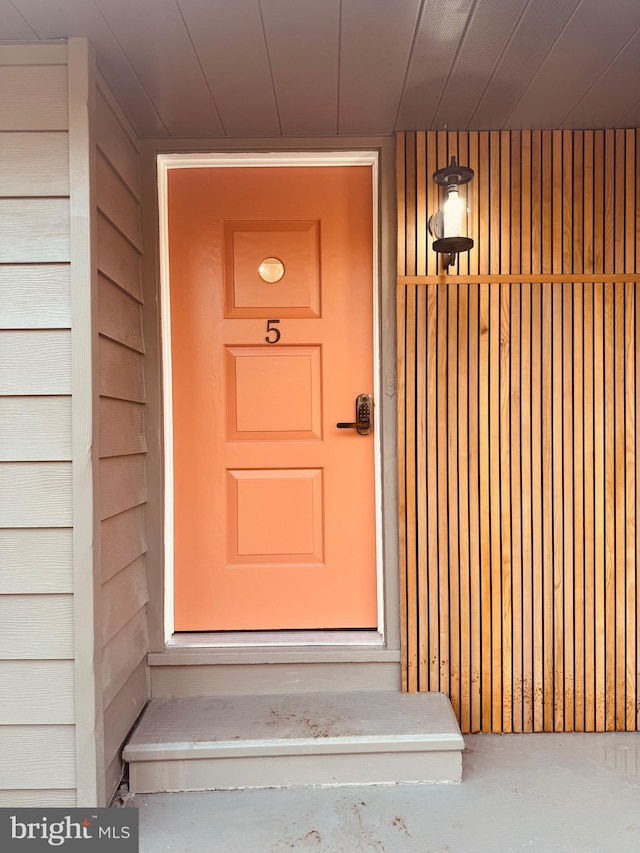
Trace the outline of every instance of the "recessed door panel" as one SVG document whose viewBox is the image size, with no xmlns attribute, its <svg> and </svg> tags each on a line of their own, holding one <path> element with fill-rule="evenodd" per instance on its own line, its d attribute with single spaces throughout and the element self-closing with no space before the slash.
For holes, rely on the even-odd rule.
<svg viewBox="0 0 640 853">
<path fill-rule="evenodd" d="M 320 307 L 319 229 L 318 221 L 224 221 L 226 317 L 270 317 L 277 308 L 281 317 L 318 317 Z"/>
<path fill-rule="evenodd" d="M 336 423 L 353 421 L 356 396 L 373 393 L 373 263 L 372 176 L 370 167 L 205 168 L 169 170 L 169 239 L 174 457 L 175 627 L 177 631 L 376 628 L 377 620 L 374 472 L 374 432 L 362 436 L 354 429 L 338 429 Z"/>
<path fill-rule="evenodd" d="M 264 347 L 230 347 L 226 348 L 227 364 L 227 434 L 229 441 L 282 440 L 312 440 L 321 438 L 321 397 L 320 376 L 321 354 L 319 347 Z"/>
<path fill-rule="evenodd" d="M 265 566 L 287 563 L 299 564 L 302 573 L 306 562 L 318 563 L 323 561 L 323 514 L 322 471 L 312 469 L 286 470 L 266 470 L 228 471 L 228 559 L 230 564 L 241 564 L 247 566 Z"/>
</svg>

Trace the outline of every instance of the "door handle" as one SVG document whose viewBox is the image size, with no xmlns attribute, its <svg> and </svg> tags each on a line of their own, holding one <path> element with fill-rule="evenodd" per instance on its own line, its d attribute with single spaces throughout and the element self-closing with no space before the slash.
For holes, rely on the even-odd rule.
<svg viewBox="0 0 640 853">
<path fill-rule="evenodd" d="M 357 396 L 355 404 L 355 422 L 340 422 L 336 424 L 338 429 L 354 429 L 361 435 L 367 435 L 372 432 L 373 424 L 373 402 L 371 394 L 361 394 Z"/>
</svg>

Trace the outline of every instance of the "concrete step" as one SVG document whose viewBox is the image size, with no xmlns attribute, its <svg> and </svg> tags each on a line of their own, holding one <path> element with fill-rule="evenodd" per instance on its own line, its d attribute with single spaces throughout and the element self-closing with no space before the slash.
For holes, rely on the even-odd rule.
<svg viewBox="0 0 640 853">
<path fill-rule="evenodd" d="M 130 788 L 135 793 L 279 787 L 414 783 L 452 783 L 460 781 L 464 743 L 447 697 L 440 693 L 403 694 L 398 692 L 367 691 L 342 693 L 316 693 L 169 699 L 154 699 L 149 703 L 122 754 L 130 766 Z"/>
</svg>

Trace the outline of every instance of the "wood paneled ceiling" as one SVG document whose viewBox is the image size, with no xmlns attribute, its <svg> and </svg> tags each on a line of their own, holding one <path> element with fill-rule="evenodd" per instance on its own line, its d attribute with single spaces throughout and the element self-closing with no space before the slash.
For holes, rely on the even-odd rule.
<svg viewBox="0 0 640 853">
<path fill-rule="evenodd" d="M 0 0 L 0 41 L 32 41 L 87 35 L 96 47 L 100 67 L 141 137 L 237 137 L 385 135 L 398 130 L 636 127 L 640 122 L 640 0 L 327 0 Z"/>
</svg>

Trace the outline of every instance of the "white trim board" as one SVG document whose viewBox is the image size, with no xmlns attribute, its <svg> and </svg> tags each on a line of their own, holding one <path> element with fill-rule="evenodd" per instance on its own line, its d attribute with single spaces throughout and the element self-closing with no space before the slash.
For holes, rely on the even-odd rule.
<svg viewBox="0 0 640 853">
<path fill-rule="evenodd" d="M 380 205 L 379 152 L 375 150 L 335 151 L 298 151 L 186 153 L 157 155 L 160 276 L 161 333 L 164 440 L 164 516 L 165 582 L 164 635 L 166 644 L 180 645 L 179 635 L 174 634 L 174 539 L 173 518 L 174 512 L 172 368 L 168 228 L 168 171 L 179 168 L 292 167 L 312 166 L 317 167 L 370 166 L 372 171 L 373 231 L 372 285 L 373 289 L 373 379 L 374 402 L 382 400 L 382 383 L 379 269 L 380 263 L 379 209 Z M 370 632 L 381 638 L 377 643 L 383 644 L 385 619 L 384 596 L 382 481 L 382 440 L 381 417 L 377 417 L 374 433 L 374 467 L 375 489 L 377 602 L 378 632 Z M 317 635 L 325 638 L 321 645 L 343 645 L 342 632 L 335 632 L 335 642 L 326 639 L 332 633 L 318 631 Z M 252 632 L 247 632 L 242 647 L 261 645 Z M 306 646 L 310 632 L 300 632 L 307 637 Z"/>
<path fill-rule="evenodd" d="M 269 631 L 241 632 L 185 632 L 173 635 L 167 644 L 167 648 L 229 649 L 236 648 L 244 649 L 248 645 L 255 648 L 313 647 L 334 646 L 379 647 L 384 644 L 383 634 L 377 631 L 358 630 L 350 631 L 319 631 Z"/>
</svg>

